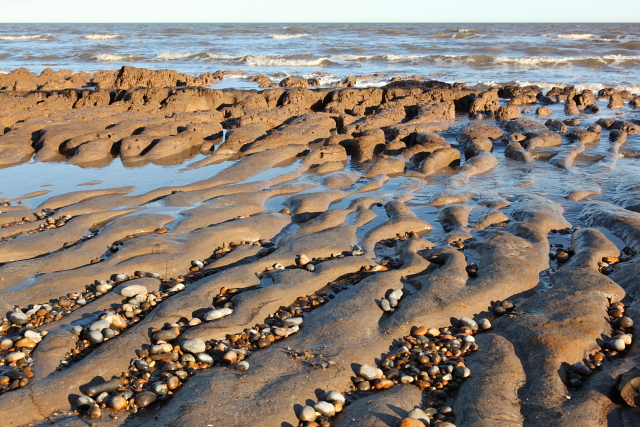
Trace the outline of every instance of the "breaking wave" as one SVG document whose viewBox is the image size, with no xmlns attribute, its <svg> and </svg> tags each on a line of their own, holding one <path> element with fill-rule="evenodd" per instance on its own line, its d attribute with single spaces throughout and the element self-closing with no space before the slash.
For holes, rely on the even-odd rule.
<svg viewBox="0 0 640 427">
<path fill-rule="evenodd" d="M 302 34 L 274 34 L 268 35 L 268 38 L 277 39 L 287 39 L 302 38 L 307 37 L 310 35 L 305 33 L 300 33 Z"/>
<path fill-rule="evenodd" d="M 116 39 L 122 37 L 118 34 L 93 34 L 89 35 L 85 35 L 84 38 L 88 40 L 111 40 Z"/>
</svg>

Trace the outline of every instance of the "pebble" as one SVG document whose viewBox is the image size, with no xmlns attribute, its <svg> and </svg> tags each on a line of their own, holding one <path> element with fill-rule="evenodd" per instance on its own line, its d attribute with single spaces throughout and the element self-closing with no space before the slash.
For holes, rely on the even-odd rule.
<svg viewBox="0 0 640 427">
<path fill-rule="evenodd" d="M 108 321 L 103 319 L 104 320 L 99 320 L 91 324 L 89 328 L 90 331 L 101 331 L 106 328 L 109 328 L 112 324 Z"/>
<path fill-rule="evenodd" d="M 398 304 L 398 300 L 392 297 L 389 297 L 388 299 L 390 307 L 393 308 L 395 308 Z"/>
<path fill-rule="evenodd" d="M 295 262 L 298 266 L 306 266 L 310 261 L 307 255 L 303 254 L 297 255 Z"/>
<path fill-rule="evenodd" d="M 27 356 L 21 351 L 17 351 L 15 352 L 10 353 L 6 356 L 5 357 L 5 361 L 9 363 L 17 362 L 17 361 L 25 358 Z"/>
<path fill-rule="evenodd" d="M 119 410 L 125 408 L 127 404 L 127 400 L 120 396 L 113 396 L 109 402 L 109 406 L 113 409 L 115 410 Z"/>
<path fill-rule="evenodd" d="M 382 378 L 383 375 L 381 370 L 374 366 L 367 364 L 362 364 L 359 370 L 359 376 L 363 378 L 368 381 L 375 379 Z"/>
<path fill-rule="evenodd" d="M 178 337 L 178 332 L 172 329 L 168 330 L 162 330 L 158 331 L 153 334 L 153 339 L 157 341 L 163 341 L 168 342 Z"/>
<path fill-rule="evenodd" d="M 634 324 L 632 319 L 626 316 L 619 318 L 616 322 L 617 326 L 621 328 L 628 328 L 633 326 L 633 324 Z"/>
<path fill-rule="evenodd" d="M 363 381 L 359 383 L 358 383 L 357 387 L 359 391 L 366 391 L 370 390 L 370 385 L 369 381 Z"/>
<path fill-rule="evenodd" d="M 243 360 L 243 361 L 238 362 L 235 366 L 235 370 L 243 372 L 248 371 L 248 370 L 250 366 L 248 362 Z"/>
<path fill-rule="evenodd" d="M 331 402 L 339 402 L 344 405 L 346 401 L 346 400 L 343 394 L 337 391 L 333 390 L 331 390 L 326 393 L 324 397 L 325 400 Z"/>
<path fill-rule="evenodd" d="M 137 407 L 142 408 L 147 406 L 154 402 L 156 400 L 156 396 L 151 392 L 149 391 L 145 391 L 135 396 L 135 400 L 134 400 Z"/>
<path fill-rule="evenodd" d="M 79 325 L 77 325 L 73 327 L 71 331 L 74 335 L 80 336 L 83 330 L 83 327 Z"/>
<path fill-rule="evenodd" d="M 398 301 L 403 297 L 403 293 L 402 289 L 396 289 L 389 293 L 388 298 L 393 298 L 397 300 Z"/>
<path fill-rule="evenodd" d="M 576 363 L 572 365 L 571 366 L 572 370 L 579 375 L 584 376 L 589 376 L 591 372 L 589 368 L 585 365 L 582 363 Z"/>
<path fill-rule="evenodd" d="M 79 396 L 76 400 L 75 404 L 78 409 L 85 409 L 89 407 L 93 406 L 96 404 L 94 400 L 87 396 Z"/>
<path fill-rule="evenodd" d="M 392 309 L 391 308 L 390 302 L 388 299 L 384 298 L 381 301 L 380 306 L 383 311 L 388 312 Z"/>
<path fill-rule="evenodd" d="M 624 345 L 630 345 L 632 342 L 632 335 L 628 334 L 623 334 L 616 337 L 621 340 L 626 344 Z"/>
<path fill-rule="evenodd" d="M 440 335 L 440 331 L 436 328 L 429 328 L 427 331 L 427 335 L 432 335 L 430 336 L 436 337 Z"/>
<path fill-rule="evenodd" d="M 178 377 L 176 376 L 171 376 L 167 381 L 167 387 L 169 390 L 173 390 L 180 386 L 180 381 Z"/>
<path fill-rule="evenodd" d="M 103 392 L 110 393 L 117 390 L 120 386 L 120 383 L 118 379 L 111 379 L 113 380 L 106 381 L 100 384 L 86 388 L 86 396 L 93 397 Z"/>
<path fill-rule="evenodd" d="M 87 339 L 90 343 L 91 344 L 98 344 L 104 341 L 104 337 L 100 331 L 92 330 L 94 331 L 90 331 L 87 335 Z"/>
<path fill-rule="evenodd" d="M 147 288 L 141 285 L 128 285 L 130 286 L 123 287 L 120 291 L 119 293 L 124 297 L 130 298 L 139 295 L 145 295 L 148 293 Z"/>
<path fill-rule="evenodd" d="M 203 353 L 206 349 L 206 344 L 202 339 L 198 338 L 191 338 L 193 339 L 188 339 L 183 342 L 181 346 L 182 350 L 189 353 L 196 354 Z"/>
<path fill-rule="evenodd" d="M 312 407 L 307 405 L 302 408 L 297 415 L 299 420 L 305 422 L 311 422 L 315 421 L 317 417 L 315 409 Z"/>
<path fill-rule="evenodd" d="M 15 347 L 20 348 L 34 348 L 37 344 L 30 339 L 28 338 L 22 338 L 15 342 Z"/>
<path fill-rule="evenodd" d="M 335 409 L 334 405 L 328 402 L 324 401 L 318 401 L 314 406 L 315 411 L 321 415 L 323 416 L 330 417 L 334 416 L 336 412 Z"/>
<path fill-rule="evenodd" d="M 397 427 L 425 427 L 425 424 L 420 420 L 413 418 L 403 418 L 397 425 Z M 439 424 L 440 427 L 443 424 Z"/>
<path fill-rule="evenodd" d="M 413 382 L 414 380 L 415 379 L 411 376 L 407 375 L 403 375 L 400 379 L 400 382 L 404 384 L 408 384 Z"/>
<path fill-rule="evenodd" d="M 483 318 L 478 321 L 478 325 L 480 329 L 485 330 L 490 329 L 492 325 L 491 326 L 491 322 L 488 320 L 489 319 Z"/>
<path fill-rule="evenodd" d="M 411 418 L 413 419 L 429 421 L 429 417 L 422 409 L 418 408 L 414 408 L 407 414 L 406 418 Z"/>
<path fill-rule="evenodd" d="M 459 366 L 455 368 L 454 375 L 457 377 L 462 378 L 466 378 L 470 376 L 471 375 L 471 371 L 467 367 L 463 366 Z"/>
<path fill-rule="evenodd" d="M 193 260 L 192 259 L 191 264 L 193 267 L 198 267 L 199 269 L 203 269 L 204 267 L 204 263 L 202 261 L 198 260 Z"/>
<path fill-rule="evenodd" d="M 157 383 L 152 386 L 152 390 L 155 394 L 159 396 L 163 396 L 167 394 L 169 390 L 166 384 L 162 383 Z"/>
<path fill-rule="evenodd" d="M 110 280 L 111 280 L 115 283 L 121 283 L 126 281 L 129 280 L 129 276 L 128 275 L 124 273 L 119 273 L 121 274 L 115 274 L 111 276 Z"/>
<path fill-rule="evenodd" d="M 465 317 L 463 317 L 458 320 L 458 327 L 468 327 L 475 331 L 476 330 L 478 330 L 479 326 L 477 322 L 472 319 Z"/>
<path fill-rule="evenodd" d="M 298 326 L 302 325 L 303 321 L 304 320 L 300 317 L 292 317 L 285 320 L 284 319 L 283 326 L 286 327 Z"/>
<path fill-rule="evenodd" d="M 96 419 L 101 418 L 102 413 L 100 408 L 97 406 L 92 406 L 88 411 L 88 416 L 92 419 Z"/>
<path fill-rule="evenodd" d="M 5 350 L 13 347 L 13 341 L 10 339 L 5 338 L 0 341 L 0 350 Z"/>
<path fill-rule="evenodd" d="M 202 363 L 207 364 L 211 366 L 214 362 L 213 358 L 209 355 L 205 353 L 199 353 L 201 354 L 197 354 L 196 357 L 199 363 Z"/>
<path fill-rule="evenodd" d="M 225 353 L 222 358 L 227 364 L 232 364 L 236 363 L 237 359 L 237 355 L 238 356 L 236 352 L 232 350 L 230 350 Z"/>
<path fill-rule="evenodd" d="M 205 314 L 204 319 L 206 321 L 210 321 L 218 319 L 232 314 L 233 313 L 233 309 L 229 308 L 218 308 L 220 309 L 215 309 L 210 311 Z"/>
<path fill-rule="evenodd" d="M 624 351 L 625 347 L 626 347 L 625 342 L 621 339 L 617 338 L 610 341 L 609 340 L 609 345 L 611 349 L 618 351 Z"/>
<path fill-rule="evenodd" d="M 172 293 L 179 292 L 185 289 L 185 287 L 184 283 L 179 283 L 174 286 L 166 290 L 167 293 Z"/>
<path fill-rule="evenodd" d="M 28 321 L 28 316 L 24 313 L 20 311 L 15 311 L 17 312 L 13 312 L 9 313 L 7 317 L 9 321 L 13 324 L 18 325 L 23 325 L 27 323 Z"/>
</svg>

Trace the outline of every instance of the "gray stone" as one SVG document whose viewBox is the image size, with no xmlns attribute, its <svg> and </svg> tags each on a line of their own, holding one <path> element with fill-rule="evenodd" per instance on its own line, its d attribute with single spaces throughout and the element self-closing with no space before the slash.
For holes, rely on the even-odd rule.
<svg viewBox="0 0 640 427">
<path fill-rule="evenodd" d="M 366 364 L 362 364 L 360 367 L 359 371 L 359 375 L 367 381 L 379 378 L 381 378 L 381 372 L 379 369 L 374 366 Z"/>
<path fill-rule="evenodd" d="M 458 320 L 458 327 L 468 327 L 472 329 L 473 330 L 477 330 L 478 328 L 478 323 L 476 322 L 472 319 L 465 317 L 463 317 Z"/>
<path fill-rule="evenodd" d="M 305 422 L 305 421 L 310 422 L 315 421 L 317 417 L 316 412 L 314 408 L 310 406 L 305 406 L 298 412 L 297 416 L 299 420 Z"/>
<path fill-rule="evenodd" d="M 101 331 L 106 328 L 109 328 L 111 325 L 109 321 L 102 319 L 104 320 L 99 320 L 90 325 L 89 330 L 92 331 Z"/>
<path fill-rule="evenodd" d="M 94 400 L 87 396 L 79 396 L 76 400 L 75 404 L 78 409 L 86 409 L 96 404 Z"/>
<path fill-rule="evenodd" d="M 318 401 L 314 406 L 315 411 L 319 413 L 324 416 L 329 417 L 334 416 L 336 412 L 335 409 L 334 405 L 328 402 L 324 401 Z"/>
<path fill-rule="evenodd" d="M 178 333 L 176 331 L 172 330 L 160 330 L 153 334 L 153 339 L 157 341 L 163 341 L 168 342 L 178 337 Z"/>
<path fill-rule="evenodd" d="M 198 338 L 191 338 L 193 339 L 188 339 L 184 341 L 181 345 L 182 350 L 189 353 L 196 354 L 203 353 L 206 349 L 206 344 L 202 339 Z"/>
<path fill-rule="evenodd" d="M 110 393 L 117 390 L 117 388 L 121 385 L 118 379 L 111 379 L 113 380 L 106 381 L 100 384 L 87 388 L 85 394 L 91 397 L 93 397 L 99 394 L 104 392 L 106 393 Z"/>
<path fill-rule="evenodd" d="M 471 371 L 467 367 L 463 366 L 459 366 L 455 368 L 454 375 L 457 377 L 462 378 L 466 378 L 470 376 L 471 375 Z"/>
<path fill-rule="evenodd" d="M 15 311 L 17 312 L 11 312 L 7 317 L 9 321 L 13 324 L 18 325 L 23 325 L 27 323 L 28 322 L 28 318 L 26 314 L 20 311 Z"/>
<path fill-rule="evenodd" d="M 140 408 L 148 406 L 156 400 L 156 396 L 151 392 L 149 391 L 145 391 L 135 396 L 135 404 Z"/>
<path fill-rule="evenodd" d="M 205 314 L 204 319 L 206 321 L 210 321 L 225 317 L 232 314 L 233 313 L 233 309 L 229 308 L 218 308 L 220 309 L 215 309 L 210 311 Z"/>
<path fill-rule="evenodd" d="M 403 292 L 402 289 L 395 289 L 389 294 L 389 298 L 394 298 L 399 301 L 402 297 L 403 296 Z"/>
<path fill-rule="evenodd" d="M 346 400 L 343 394 L 337 391 L 333 390 L 326 392 L 324 399 L 330 402 L 332 401 L 339 402 L 343 404 L 347 401 Z"/>
<path fill-rule="evenodd" d="M 137 295 L 145 295 L 148 293 L 147 288 L 141 285 L 130 285 L 125 287 L 120 290 L 120 295 L 121 295 L 128 298 L 133 297 Z"/>
<path fill-rule="evenodd" d="M 104 338 L 101 332 L 97 331 L 93 330 L 95 331 L 90 331 L 87 336 L 87 340 L 92 344 L 98 344 L 102 342 L 103 342 Z"/>
</svg>

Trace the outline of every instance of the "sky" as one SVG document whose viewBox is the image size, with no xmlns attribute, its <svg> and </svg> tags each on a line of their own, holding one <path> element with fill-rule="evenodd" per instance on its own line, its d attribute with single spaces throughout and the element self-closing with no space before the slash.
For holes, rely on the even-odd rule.
<svg viewBox="0 0 640 427">
<path fill-rule="evenodd" d="M 322 0 L 313 2 L 300 0 L 244 0 L 238 1 L 192 0 L 4 0 L 0 13 L 0 23 L 41 22 L 231 22 L 491 22 L 640 22 L 640 7 L 637 0 L 618 0 L 611 6 L 601 0 L 540 0 L 532 1 L 498 0 Z"/>
</svg>

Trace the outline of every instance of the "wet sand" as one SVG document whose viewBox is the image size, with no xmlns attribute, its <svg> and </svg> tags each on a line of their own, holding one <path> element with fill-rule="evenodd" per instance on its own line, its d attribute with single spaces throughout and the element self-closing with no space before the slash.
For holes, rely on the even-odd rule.
<svg viewBox="0 0 640 427">
<path fill-rule="evenodd" d="M 223 90 L 207 87 L 225 73 L 188 77 L 175 72 L 126 68 L 96 75 L 47 72 L 38 77 L 21 70 L 0 77 L 0 166 L 0 306 L 2 313 L 0 344 L 0 415 L 8 426 L 54 422 L 61 425 L 370 426 L 579 426 L 635 426 L 640 419 L 633 386 L 640 355 L 634 337 L 640 270 L 640 121 L 638 96 L 606 88 L 598 93 L 567 88 L 497 87 L 485 91 L 435 81 L 397 80 L 381 88 L 312 88 L 314 82 L 286 79 L 281 86 L 258 90 Z"/>
</svg>

